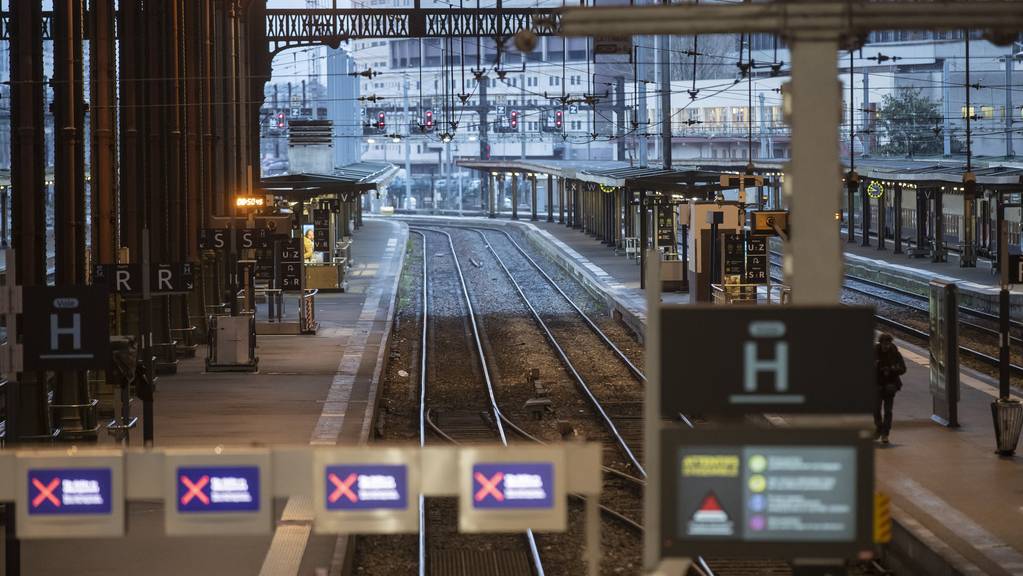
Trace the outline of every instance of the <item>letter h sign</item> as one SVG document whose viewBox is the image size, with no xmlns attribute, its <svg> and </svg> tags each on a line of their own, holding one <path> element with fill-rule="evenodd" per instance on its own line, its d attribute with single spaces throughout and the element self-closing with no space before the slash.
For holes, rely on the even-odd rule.
<svg viewBox="0 0 1023 576">
<path fill-rule="evenodd" d="M 757 320 L 749 323 L 747 328 L 749 340 L 743 341 L 743 393 L 730 395 L 730 401 L 734 404 L 801 404 L 805 400 L 803 395 L 789 393 L 789 344 L 785 339 L 787 330 L 784 322 L 779 320 Z M 773 389 L 761 389 L 760 382 L 763 375 L 769 375 L 773 383 Z M 766 354 L 764 348 L 770 351 Z"/>
<path fill-rule="evenodd" d="M 24 370 L 69 370 L 107 368 L 109 359 L 109 312 L 108 291 L 105 285 L 37 287 L 24 291 L 23 324 Z"/>
</svg>

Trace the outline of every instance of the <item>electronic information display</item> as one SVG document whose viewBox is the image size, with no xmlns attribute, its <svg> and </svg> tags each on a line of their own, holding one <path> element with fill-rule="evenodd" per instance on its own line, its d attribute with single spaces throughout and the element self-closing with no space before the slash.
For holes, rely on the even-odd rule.
<svg viewBox="0 0 1023 576">
<path fill-rule="evenodd" d="M 747 438 L 735 438 L 742 430 L 716 431 L 717 435 L 728 433 L 734 439 L 730 442 L 705 441 L 688 433 L 685 442 L 678 442 L 678 435 L 667 441 L 663 450 L 662 529 L 671 549 L 690 547 L 712 555 L 717 550 L 734 555 L 764 555 L 788 559 L 783 552 L 786 545 L 798 547 L 801 557 L 854 557 L 862 542 L 869 548 L 870 514 L 872 507 L 872 468 L 857 431 L 781 429 L 782 438 L 775 431 L 751 428 L 745 431 Z M 822 554 L 809 552 L 815 544 L 823 546 Z"/>
</svg>

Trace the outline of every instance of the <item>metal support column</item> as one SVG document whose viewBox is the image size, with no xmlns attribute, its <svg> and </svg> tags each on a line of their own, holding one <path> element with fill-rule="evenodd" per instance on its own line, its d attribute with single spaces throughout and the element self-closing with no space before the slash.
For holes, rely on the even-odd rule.
<svg viewBox="0 0 1023 576">
<path fill-rule="evenodd" d="M 558 187 L 558 224 L 565 224 L 565 204 L 566 200 L 565 179 L 562 177 L 558 177 L 557 181 Z"/>
<path fill-rule="evenodd" d="M 496 218 L 496 203 L 497 181 L 497 177 L 492 174 L 489 176 L 488 197 L 489 209 L 488 218 Z"/>
<path fill-rule="evenodd" d="M 12 244 L 17 253 L 15 265 L 15 281 L 26 289 L 46 284 L 46 235 L 45 135 L 43 81 L 42 2 L 10 2 L 10 34 L 11 124 Z M 50 436 L 51 431 L 47 389 L 43 374 L 22 373 L 16 384 L 17 400 L 9 409 L 17 421 L 15 429 L 8 434 L 16 441 Z"/>
<path fill-rule="evenodd" d="M 512 214 L 512 220 L 518 220 L 518 172 L 513 172 L 511 176 L 511 192 Z"/>
<path fill-rule="evenodd" d="M 871 214 L 870 198 L 868 192 L 867 182 L 865 179 L 860 181 L 859 189 L 861 204 L 861 246 L 866 247 L 870 246 Z"/>
<path fill-rule="evenodd" d="M 933 223 L 932 227 L 933 233 L 933 250 L 931 254 L 932 263 L 942 262 L 946 261 L 944 237 L 943 191 L 940 187 L 934 190 L 933 199 L 934 204 L 933 217 Z"/>
<path fill-rule="evenodd" d="M 852 243 L 856 242 L 855 221 L 855 197 L 859 188 L 859 180 L 858 176 L 853 170 L 846 174 L 846 195 L 847 199 L 846 220 L 847 242 Z"/>
<path fill-rule="evenodd" d="M 547 176 L 546 186 L 547 222 L 554 222 L 553 213 L 554 198 L 553 189 L 553 175 L 549 174 Z"/>
<path fill-rule="evenodd" d="M 894 231 L 893 236 L 894 243 L 893 254 L 899 254 L 903 253 L 902 246 L 902 218 L 901 214 L 902 198 L 902 184 L 897 181 L 894 185 L 893 212 L 893 227 Z"/>
<path fill-rule="evenodd" d="M 90 13 L 90 79 L 91 179 L 90 183 L 93 227 L 91 236 L 92 262 L 112 265 L 117 246 L 115 235 L 117 229 L 116 192 L 117 167 L 116 160 L 117 147 L 116 138 L 115 98 L 116 64 L 114 45 L 114 0 L 92 0 Z"/>
<path fill-rule="evenodd" d="M 837 40 L 795 38 L 792 39 L 791 52 L 793 75 L 790 84 L 791 109 L 800 111 L 790 119 L 792 130 L 792 161 L 789 168 L 792 177 L 787 180 L 793 230 L 799 230 L 785 246 L 792 248 L 786 255 L 785 268 L 790 271 L 788 280 L 792 290 L 792 302 L 798 304 L 833 304 L 838 302 L 842 284 L 843 261 L 838 228 L 832 217 L 838 211 L 840 192 L 837 169 L 840 165 L 838 146 L 821 146 L 821 142 L 839 142 L 840 104 L 839 84 L 833 80 L 838 76 L 836 53 L 838 49 Z"/>
<path fill-rule="evenodd" d="M 886 226 L 887 224 L 885 200 L 887 189 L 877 197 L 878 224 L 877 231 L 877 250 L 886 250 Z"/>
<path fill-rule="evenodd" d="M 529 176 L 531 192 L 531 203 L 530 210 L 531 208 L 530 221 L 537 221 L 538 218 L 537 213 L 537 202 L 538 198 L 537 183 L 537 178 L 535 174 Z"/>
</svg>

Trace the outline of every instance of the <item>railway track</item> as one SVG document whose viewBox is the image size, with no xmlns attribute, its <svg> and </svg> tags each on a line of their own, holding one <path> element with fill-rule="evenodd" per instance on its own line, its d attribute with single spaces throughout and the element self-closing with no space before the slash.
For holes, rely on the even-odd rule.
<svg viewBox="0 0 1023 576">
<path fill-rule="evenodd" d="M 421 447 L 433 440 L 459 444 L 491 442 L 497 439 L 507 446 L 508 440 L 495 396 L 488 363 L 480 340 L 478 320 L 472 304 L 451 236 L 443 231 L 411 230 L 422 238 L 423 250 L 423 279 L 420 355 L 419 438 Z M 428 502 L 420 498 L 418 573 L 422 576 L 465 576 L 490 573 L 496 576 L 545 575 L 535 537 L 531 531 L 520 537 L 512 535 L 464 535 L 457 532 L 457 503 L 450 500 Z M 465 381 L 465 377 L 484 384 L 484 390 L 474 396 L 457 393 L 458 386 L 448 386 L 450 379 Z M 461 363 L 461 372 L 450 360 L 454 355 L 476 360 Z M 446 246 L 448 254 L 437 252 L 438 244 Z M 444 355 L 432 353 L 439 348 L 443 349 Z"/>
<path fill-rule="evenodd" d="M 843 289 L 897 307 L 907 310 L 909 314 L 924 315 L 916 321 L 926 327 L 929 322 L 927 298 L 917 294 L 871 281 L 844 275 Z M 966 320 L 960 319 L 960 340 L 965 336 L 973 341 L 997 352 L 999 333 L 996 329 Z M 889 316 L 875 313 L 875 319 L 881 324 L 908 334 L 916 338 L 926 341 L 930 338 L 929 332 Z M 959 345 L 959 351 L 962 356 L 971 358 L 993 368 L 997 368 L 1000 362 L 997 356 L 969 346 Z M 959 306 L 960 312 L 988 321 L 997 321 L 997 317 L 968 307 Z M 1023 366 L 1011 362 L 1010 369 L 1015 376 L 1023 376 Z M 1023 344 L 1023 340 L 1010 334 L 1010 343 Z M 780 268 L 780 264 L 772 258 L 771 265 L 774 269 Z M 771 257 L 781 256 L 777 251 L 770 251 Z M 1019 328 L 1020 324 L 1014 321 L 1011 326 Z M 772 279 L 780 281 L 779 277 L 772 274 Z"/>
</svg>

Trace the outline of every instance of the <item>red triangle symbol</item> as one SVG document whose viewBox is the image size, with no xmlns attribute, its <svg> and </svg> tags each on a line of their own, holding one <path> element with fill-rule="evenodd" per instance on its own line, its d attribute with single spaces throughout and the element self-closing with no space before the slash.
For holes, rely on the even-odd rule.
<svg viewBox="0 0 1023 576">
<path fill-rule="evenodd" d="M 707 494 L 702 503 L 698 511 L 721 511 L 722 509 L 718 500 L 716 496 L 712 492 Z"/>
</svg>

